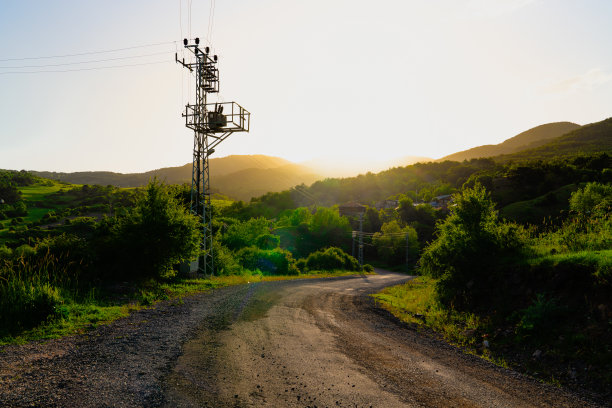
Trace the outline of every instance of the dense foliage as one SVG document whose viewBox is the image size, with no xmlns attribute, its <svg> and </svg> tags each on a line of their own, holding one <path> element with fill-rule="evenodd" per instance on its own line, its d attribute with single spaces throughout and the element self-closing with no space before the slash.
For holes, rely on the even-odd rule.
<svg viewBox="0 0 612 408">
<path fill-rule="evenodd" d="M 490 304 L 492 296 L 497 296 L 492 287 L 499 286 L 499 265 L 511 258 L 519 256 L 525 245 L 524 235 L 518 226 L 500 221 L 494 204 L 490 196 L 481 185 L 477 184 L 473 189 L 469 188 L 454 196 L 454 205 L 449 216 L 439 225 L 437 238 L 424 251 L 420 261 L 421 271 L 435 278 L 439 278 L 437 293 L 439 300 L 446 305 L 459 308 L 471 309 Z"/>
<path fill-rule="evenodd" d="M 358 262 L 355 258 L 347 254 L 339 248 L 335 247 L 330 247 L 323 250 L 319 250 L 312 253 L 306 258 L 305 264 L 306 270 L 343 270 L 356 271 L 360 269 Z"/>
<path fill-rule="evenodd" d="M 138 199 L 134 207 L 127 210 L 122 216 L 105 220 L 97 231 L 99 245 L 101 249 L 98 261 L 108 269 L 104 273 L 112 276 L 130 280 L 136 278 L 169 276 L 174 274 L 173 266 L 198 256 L 201 237 L 201 230 L 198 218 L 187 211 L 171 193 L 169 189 L 155 181 L 151 181 L 144 192 Z"/>
</svg>

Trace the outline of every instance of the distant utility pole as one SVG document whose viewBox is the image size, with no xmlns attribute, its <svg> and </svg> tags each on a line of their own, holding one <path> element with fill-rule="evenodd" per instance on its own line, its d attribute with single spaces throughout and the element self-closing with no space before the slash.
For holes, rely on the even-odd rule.
<svg viewBox="0 0 612 408">
<path fill-rule="evenodd" d="M 351 202 L 339 206 L 339 214 L 342 216 L 357 216 L 359 221 L 359 231 L 352 231 L 352 237 L 353 241 L 352 252 L 354 258 L 355 256 L 355 242 L 357 236 L 358 238 L 358 261 L 360 266 L 363 267 L 364 257 L 363 251 L 364 247 L 363 240 L 363 218 L 366 211 L 366 206 L 359 204 L 355 202 Z"/>
<path fill-rule="evenodd" d="M 180 61 L 175 53 L 175 60 L 194 75 L 196 80 L 196 99 L 194 104 L 187 104 L 182 115 L 185 119 L 185 126 L 194 132 L 191 196 L 191 211 L 202 219 L 203 237 L 201 245 L 203 256 L 198 259 L 197 270 L 205 275 L 214 273 L 211 194 L 210 190 L 209 169 L 209 156 L 214 153 L 214 148 L 234 132 L 248 132 L 250 124 L 250 113 L 235 102 L 216 102 L 208 103 L 207 99 L 208 95 L 219 92 L 219 74 L 217 66 L 217 55 L 210 56 L 209 47 L 199 48 L 199 38 L 195 38 L 194 43 L 190 45 L 188 40 L 184 39 L 184 47 L 193 54 L 194 58 L 192 62 L 185 62 L 185 58 Z"/>
</svg>

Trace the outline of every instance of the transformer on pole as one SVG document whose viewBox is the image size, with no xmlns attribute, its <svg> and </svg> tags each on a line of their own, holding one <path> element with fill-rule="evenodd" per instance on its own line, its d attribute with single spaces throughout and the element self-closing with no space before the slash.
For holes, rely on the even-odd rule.
<svg viewBox="0 0 612 408">
<path fill-rule="evenodd" d="M 187 39 L 183 39 L 184 47 L 193 54 L 194 58 L 192 62 L 185 62 L 185 58 L 179 61 L 177 53 L 174 60 L 195 75 L 196 82 L 196 101 L 192 104 L 188 102 L 182 115 L 185 119 L 185 126 L 194 131 L 191 193 L 191 211 L 202 219 L 203 237 L 201 245 L 202 255 L 199 259 L 197 270 L 205 275 L 214 273 L 211 195 L 209 173 L 209 156 L 214 153 L 215 147 L 233 133 L 238 132 L 248 132 L 250 125 L 250 113 L 235 102 L 208 102 L 208 94 L 219 93 L 219 74 L 217 66 L 218 59 L 216 54 L 211 56 L 209 47 L 199 48 L 199 38 L 195 38 L 194 43 L 190 44 Z"/>
</svg>

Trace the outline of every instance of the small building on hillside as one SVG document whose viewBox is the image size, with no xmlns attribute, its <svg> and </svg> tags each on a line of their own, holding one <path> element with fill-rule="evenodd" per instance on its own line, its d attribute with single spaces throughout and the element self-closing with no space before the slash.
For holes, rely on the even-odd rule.
<svg viewBox="0 0 612 408">
<path fill-rule="evenodd" d="M 448 194 L 446 195 L 442 195 L 434 197 L 430 203 L 429 203 L 433 208 L 447 210 L 449 205 L 452 201 L 452 195 Z"/>
<path fill-rule="evenodd" d="M 339 211 L 340 215 L 347 216 L 351 216 L 362 215 L 364 214 L 366 210 L 366 206 L 360 204 L 356 202 L 350 202 L 339 206 Z"/>
<path fill-rule="evenodd" d="M 388 199 L 386 200 L 380 201 L 375 204 L 375 208 L 379 210 L 389 209 L 393 209 L 397 208 L 399 204 L 399 200 L 394 200 Z"/>
</svg>

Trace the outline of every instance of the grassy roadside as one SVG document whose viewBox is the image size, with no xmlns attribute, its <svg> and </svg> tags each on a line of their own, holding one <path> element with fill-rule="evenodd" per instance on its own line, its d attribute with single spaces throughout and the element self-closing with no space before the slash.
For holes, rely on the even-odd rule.
<svg viewBox="0 0 612 408">
<path fill-rule="evenodd" d="M 447 310 L 441 307 L 434 299 L 434 292 L 436 280 L 423 276 L 419 276 L 404 284 L 387 288 L 376 294 L 371 295 L 379 306 L 387 310 L 403 321 L 423 328 L 427 327 L 443 335 L 446 340 L 453 344 L 469 348 L 475 351 L 479 348 L 480 336 L 484 336 L 489 328 L 488 322 L 473 314 Z M 485 358 L 489 353 L 485 352 Z"/>
<path fill-rule="evenodd" d="M 80 296 L 68 295 L 58 314 L 44 323 L 38 326 L 14 335 L 8 335 L 0 336 L 0 346 L 12 344 L 24 344 L 32 341 L 52 339 L 72 335 L 82 334 L 101 325 L 107 324 L 124 317 L 135 311 L 150 307 L 161 301 L 172 300 L 181 305 L 183 297 L 227 286 L 258 282 L 303 279 L 309 279 L 355 275 L 360 273 L 345 271 L 316 271 L 305 274 L 286 276 L 266 276 L 259 274 L 212 277 L 205 279 L 197 279 L 193 278 L 177 279 L 163 283 L 151 281 L 141 285 L 127 284 L 101 291 L 92 289 L 89 293 Z"/>
<path fill-rule="evenodd" d="M 609 340 L 610 328 L 598 318 L 598 310 L 591 311 L 569 307 L 552 298 L 540 296 L 529 306 L 507 317 L 471 314 L 443 308 L 435 299 L 435 279 L 420 276 L 404 284 L 387 288 L 376 294 L 371 295 L 379 306 L 387 310 L 403 321 L 411 324 L 418 329 L 430 329 L 443 336 L 446 341 L 460 347 L 465 351 L 490 361 L 499 366 L 516 370 L 529 375 L 540 381 L 558 386 L 562 385 L 582 390 L 594 391 L 601 395 L 609 395 L 609 386 L 612 382 L 612 374 L 609 369 L 612 358 Z M 556 261 L 565 260 L 560 256 L 553 256 Z M 574 254 L 582 260 L 583 254 Z"/>
</svg>

